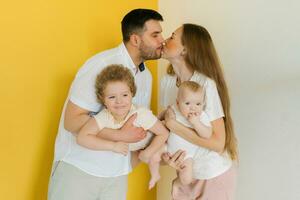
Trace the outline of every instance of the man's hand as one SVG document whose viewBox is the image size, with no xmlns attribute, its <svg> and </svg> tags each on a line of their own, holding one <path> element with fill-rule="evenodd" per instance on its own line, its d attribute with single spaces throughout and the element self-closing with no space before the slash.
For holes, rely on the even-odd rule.
<svg viewBox="0 0 300 200">
<path fill-rule="evenodd" d="M 134 126 L 133 123 L 135 120 L 137 116 L 136 112 L 135 114 L 134 114 L 130 117 L 122 127 L 121 129 L 122 135 L 122 141 L 130 143 L 134 143 L 139 141 L 145 138 L 146 136 L 146 132 L 143 128 L 139 128 Z"/>
</svg>

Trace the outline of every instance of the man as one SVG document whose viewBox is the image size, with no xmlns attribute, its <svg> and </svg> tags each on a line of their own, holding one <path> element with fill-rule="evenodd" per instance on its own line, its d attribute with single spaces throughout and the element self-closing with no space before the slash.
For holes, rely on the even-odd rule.
<svg viewBox="0 0 300 200">
<path fill-rule="evenodd" d="M 135 9 L 128 13 L 122 20 L 122 27 L 123 43 L 117 47 L 100 53 L 89 59 L 78 72 L 72 84 L 63 110 L 55 145 L 55 150 L 54 163 L 49 187 L 48 200 L 57 200 L 84 200 L 91 199 L 110 200 L 114 199 L 119 200 L 126 199 L 127 183 L 127 174 L 131 171 L 130 156 L 112 157 L 112 152 L 102 151 L 93 151 L 80 146 L 76 142 L 76 134 L 91 117 L 95 113 L 99 112 L 103 106 L 97 102 L 94 86 L 96 77 L 102 69 L 111 64 L 121 64 L 129 68 L 134 74 L 137 87 L 137 92 L 132 103 L 149 107 L 151 95 L 152 79 L 150 72 L 144 65 L 144 60 L 160 59 L 163 39 L 161 34 L 162 30 L 160 23 L 163 19 L 159 13 L 153 10 L 145 9 Z M 102 138 L 114 141 L 132 142 L 136 142 L 144 138 L 146 133 L 142 129 L 133 126 L 134 117 L 131 117 L 120 130 L 105 129 L 101 130 L 100 134 Z M 111 175 L 111 171 L 120 171 Z"/>
</svg>

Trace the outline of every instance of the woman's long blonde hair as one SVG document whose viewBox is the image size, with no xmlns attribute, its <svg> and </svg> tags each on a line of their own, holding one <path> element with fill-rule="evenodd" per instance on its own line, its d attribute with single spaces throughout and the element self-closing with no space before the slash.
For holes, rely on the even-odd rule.
<svg viewBox="0 0 300 200">
<path fill-rule="evenodd" d="M 227 87 L 217 53 L 213 44 L 213 42 L 209 33 L 204 27 L 194 24 L 183 24 L 183 29 L 181 41 L 186 51 L 185 57 L 185 61 L 188 66 L 197 71 L 205 75 L 215 81 L 219 95 L 221 99 L 222 104 L 225 116 L 224 119 L 226 135 L 224 150 L 227 150 L 230 156 L 234 160 L 236 160 L 238 156 L 237 147 L 237 140 L 235 136 L 234 131 L 233 123 L 230 112 L 230 101 Z M 174 71 L 171 65 L 170 65 L 167 71 L 167 74 L 174 75 Z"/>
</svg>

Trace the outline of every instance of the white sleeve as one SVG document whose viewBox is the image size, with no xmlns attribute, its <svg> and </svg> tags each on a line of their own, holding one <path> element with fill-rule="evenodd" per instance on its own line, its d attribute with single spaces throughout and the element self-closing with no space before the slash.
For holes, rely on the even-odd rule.
<svg viewBox="0 0 300 200">
<path fill-rule="evenodd" d="M 95 112 L 99 111 L 101 109 L 101 105 L 97 100 L 95 92 L 95 84 L 96 78 L 102 67 L 99 67 L 99 64 L 104 65 L 103 63 L 95 62 L 90 61 L 92 62 L 86 62 L 82 68 L 79 71 L 76 76 L 74 81 L 73 82 L 70 91 L 70 100 L 75 104 L 84 109 Z"/>
<path fill-rule="evenodd" d="M 137 109 L 137 117 L 134 123 L 136 125 L 139 127 L 141 127 L 145 130 L 149 130 L 150 128 L 154 126 L 154 125 L 157 121 L 158 120 L 156 116 L 153 115 L 152 111 L 146 108 L 141 107 Z"/>
<path fill-rule="evenodd" d="M 221 102 L 217 89 L 216 85 L 214 81 L 208 78 L 205 84 L 206 100 L 206 104 L 204 110 L 207 114 L 209 118 L 210 121 L 213 121 L 219 118 L 225 117 L 224 116 L 224 114 Z"/>
</svg>

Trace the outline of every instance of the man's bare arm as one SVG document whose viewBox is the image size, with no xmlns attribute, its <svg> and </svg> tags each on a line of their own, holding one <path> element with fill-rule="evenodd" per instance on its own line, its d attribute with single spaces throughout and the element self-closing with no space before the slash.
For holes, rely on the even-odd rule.
<svg viewBox="0 0 300 200">
<path fill-rule="evenodd" d="M 142 128 L 138 128 L 133 125 L 133 121 L 135 120 L 136 116 L 132 116 L 123 126 L 121 129 L 113 129 L 105 128 L 101 130 L 97 136 L 101 137 L 101 138 L 113 141 L 131 142 L 135 142 L 139 141 L 145 137 L 146 133 Z M 73 133 L 73 135 L 77 136 L 82 127 L 91 119 L 90 114 L 89 116 L 90 111 L 87 110 L 80 107 L 73 103 L 69 100 L 66 107 L 64 119 L 64 126 L 66 130 L 72 133 Z"/>
<path fill-rule="evenodd" d="M 69 100 L 66 107 L 64 119 L 64 126 L 66 130 L 72 133 L 73 133 L 76 137 L 82 127 L 86 124 L 91 117 L 89 115 L 90 111 L 84 109 L 80 107 L 73 103 Z"/>
</svg>

